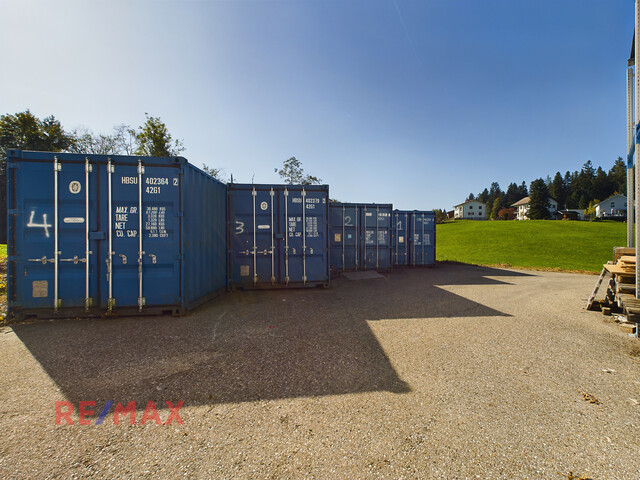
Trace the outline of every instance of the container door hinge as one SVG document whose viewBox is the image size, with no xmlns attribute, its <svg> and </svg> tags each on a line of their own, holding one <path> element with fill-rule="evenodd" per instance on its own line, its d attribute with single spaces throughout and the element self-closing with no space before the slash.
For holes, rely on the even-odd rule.
<svg viewBox="0 0 640 480">
<path fill-rule="evenodd" d="M 180 254 L 176 256 L 176 260 L 180 260 L 180 261 L 184 260 L 184 255 L 182 254 Z"/>
<path fill-rule="evenodd" d="M 8 212 L 9 215 L 18 215 L 20 214 L 20 210 L 14 209 L 9 209 Z"/>
<path fill-rule="evenodd" d="M 176 213 L 176 217 L 182 217 L 184 216 L 184 212 L 180 211 Z"/>
<path fill-rule="evenodd" d="M 176 303 L 178 303 L 182 305 L 184 302 L 184 297 L 177 297 L 176 299 Z"/>
</svg>

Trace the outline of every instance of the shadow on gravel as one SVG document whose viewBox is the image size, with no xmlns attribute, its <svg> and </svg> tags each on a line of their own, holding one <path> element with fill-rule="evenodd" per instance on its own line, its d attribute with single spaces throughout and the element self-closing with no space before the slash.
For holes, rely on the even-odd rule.
<svg viewBox="0 0 640 480">
<path fill-rule="evenodd" d="M 367 322 L 373 320 L 411 318 L 428 320 L 444 317 L 507 316 L 501 312 L 441 289 L 437 285 L 462 284 L 508 284 L 485 276 L 526 276 L 518 272 L 480 267 L 447 265 L 431 269 L 404 269 L 395 271 L 382 279 L 355 281 L 337 279 L 329 289 L 243 292 L 230 293 L 184 318 L 162 317 L 68 320 L 13 326 L 17 335 L 70 401 L 94 400 L 98 406 L 109 400 L 145 405 L 149 401 L 184 401 L 185 405 L 225 403 L 377 391 L 410 392 L 409 386 L 399 378 Z"/>
</svg>

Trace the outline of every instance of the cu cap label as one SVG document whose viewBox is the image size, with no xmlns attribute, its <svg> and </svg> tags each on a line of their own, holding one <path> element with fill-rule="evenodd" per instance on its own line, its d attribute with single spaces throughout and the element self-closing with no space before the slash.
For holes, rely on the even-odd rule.
<svg viewBox="0 0 640 480">
<path fill-rule="evenodd" d="M 76 194 L 80 193 L 81 189 L 81 185 L 79 181 L 71 181 L 69 184 L 69 190 L 72 194 Z"/>
</svg>

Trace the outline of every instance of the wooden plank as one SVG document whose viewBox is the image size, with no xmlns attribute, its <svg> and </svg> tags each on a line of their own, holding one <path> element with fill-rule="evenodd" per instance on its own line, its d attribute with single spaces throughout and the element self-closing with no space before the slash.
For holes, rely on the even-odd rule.
<svg viewBox="0 0 640 480">
<path fill-rule="evenodd" d="M 603 268 L 599 277 L 597 281 L 593 291 L 588 299 L 586 308 L 587 310 L 591 310 L 592 309 L 594 305 L 594 301 L 599 288 L 604 278 L 607 273 L 607 269 Z"/>
<path fill-rule="evenodd" d="M 630 263 L 634 264 L 636 263 L 636 259 L 635 255 L 624 255 L 620 257 L 619 261 L 625 263 Z"/>
<path fill-rule="evenodd" d="M 615 262 L 621 257 L 624 255 L 635 255 L 635 248 L 623 247 L 614 247 L 613 250 L 614 258 L 614 262 Z"/>
<path fill-rule="evenodd" d="M 616 286 L 617 293 L 631 294 L 634 295 L 635 293 L 635 285 L 631 284 L 623 283 L 617 283 Z"/>
<path fill-rule="evenodd" d="M 609 265 L 607 264 L 603 267 L 612 274 L 614 275 L 635 276 L 635 268 L 631 269 L 625 269 L 621 267 L 618 265 Z"/>
</svg>

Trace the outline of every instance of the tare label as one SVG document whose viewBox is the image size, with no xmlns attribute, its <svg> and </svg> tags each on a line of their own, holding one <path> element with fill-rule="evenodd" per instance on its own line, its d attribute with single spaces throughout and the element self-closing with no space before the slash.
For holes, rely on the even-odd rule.
<svg viewBox="0 0 640 480">
<path fill-rule="evenodd" d="M 126 237 L 130 238 L 138 236 L 137 224 L 138 216 L 138 206 L 116 206 L 114 214 L 114 228 L 116 237 Z"/>
</svg>

